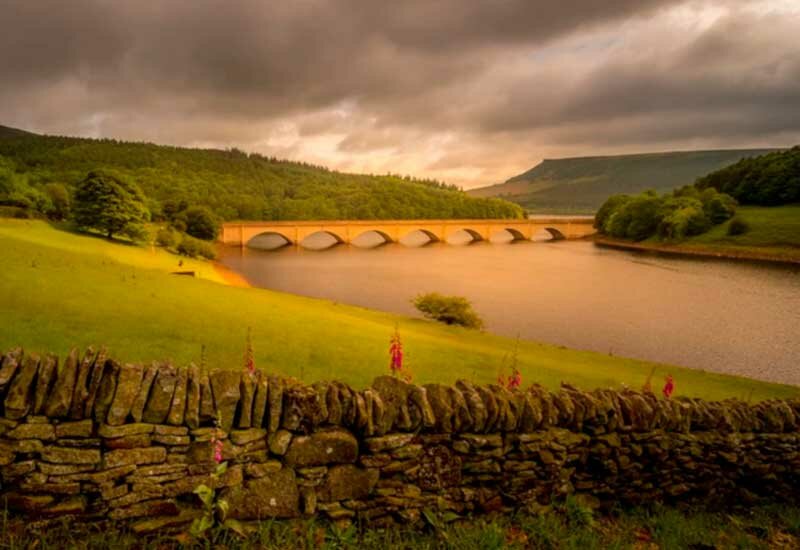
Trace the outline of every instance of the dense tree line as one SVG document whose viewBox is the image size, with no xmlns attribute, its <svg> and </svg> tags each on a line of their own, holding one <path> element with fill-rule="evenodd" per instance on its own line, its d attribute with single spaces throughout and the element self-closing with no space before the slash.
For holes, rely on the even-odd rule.
<svg viewBox="0 0 800 550">
<path fill-rule="evenodd" d="M 640 241 L 656 235 L 663 240 L 680 240 L 690 236 L 702 234 L 712 227 L 733 217 L 737 204 L 733 198 L 712 188 L 701 190 L 693 186 L 688 186 L 660 196 L 656 191 L 650 191 L 637 195 L 614 195 L 603 204 L 595 216 L 595 226 L 600 233 L 615 237 Z"/>
<path fill-rule="evenodd" d="M 343 173 L 308 164 L 286 161 L 234 149 L 226 150 L 192 149 L 117 141 L 34 135 L 0 139 L 0 203 L 63 217 L 63 197 L 69 198 L 77 185 L 93 170 L 111 170 L 138 186 L 147 198 L 146 205 L 153 221 L 169 220 L 177 205 L 204 207 L 220 220 L 247 219 L 280 220 L 301 219 L 377 219 L 498 218 L 521 217 L 524 213 L 519 206 L 497 199 L 477 199 L 468 196 L 454 186 L 435 181 L 390 175 L 363 175 Z"/>
<path fill-rule="evenodd" d="M 712 188 L 734 197 L 739 203 L 747 205 L 776 206 L 800 202 L 800 146 L 796 146 L 792 149 L 770 153 L 762 156 L 744 159 L 732 165 L 699 178 L 694 185 L 700 190 Z"/>
</svg>

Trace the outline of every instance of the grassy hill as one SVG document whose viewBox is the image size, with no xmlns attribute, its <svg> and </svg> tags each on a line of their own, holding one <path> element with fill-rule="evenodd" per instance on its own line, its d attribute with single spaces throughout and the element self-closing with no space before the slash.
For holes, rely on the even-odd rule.
<svg viewBox="0 0 800 550">
<path fill-rule="evenodd" d="M 626 249 L 646 250 L 704 256 L 800 263 L 800 205 L 788 205 L 775 207 L 739 206 L 734 219 L 744 221 L 748 228 L 744 234 L 728 235 L 729 227 L 734 220 L 729 220 L 713 227 L 705 233 L 687 238 L 678 242 L 666 242 L 659 240 L 657 235 L 639 242 L 603 236 L 595 239 L 603 245 Z"/>
<path fill-rule="evenodd" d="M 789 206 L 771 207 L 741 206 L 737 209 L 736 218 L 745 222 L 749 228 L 746 233 L 738 235 L 728 235 L 730 220 L 714 227 L 710 231 L 690 238 L 678 245 L 682 248 L 692 250 L 726 254 L 745 257 L 766 255 L 776 258 L 796 261 L 800 261 L 800 205 L 787 205 Z"/>
<path fill-rule="evenodd" d="M 467 191 L 473 197 L 501 197 L 519 204 L 533 212 L 592 213 L 611 195 L 622 193 L 635 194 L 651 188 L 663 193 L 693 182 L 698 178 L 715 170 L 731 165 L 744 158 L 762 155 L 776 149 L 751 149 L 743 150 L 695 151 L 612 156 L 606 156 L 545 160 L 533 168 L 500 184 Z"/>
<path fill-rule="evenodd" d="M 388 341 L 397 324 L 402 335 L 407 363 L 417 382 L 451 382 L 461 377 L 484 383 L 493 382 L 515 344 L 511 339 L 432 322 L 260 289 L 224 286 L 209 263 L 184 261 L 183 269 L 198 270 L 200 278 L 170 275 L 177 267 L 178 258 L 159 249 L 113 243 L 100 238 L 71 233 L 40 221 L 0 219 L 0 248 L 3 252 L 3 274 L 0 278 L 1 350 L 22 344 L 26 349 L 64 353 L 73 345 L 106 344 L 114 356 L 130 362 L 169 358 L 180 364 L 199 361 L 201 346 L 206 346 L 208 367 L 241 368 L 247 328 L 251 326 L 257 366 L 307 380 L 337 378 L 361 387 L 388 370 Z M 639 388 L 654 364 L 522 340 L 518 349 L 518 362 L 525 384 L 538 381 L 552 388 L 564 380 L 585 388 L 627 385 Z M 745 397 L 752 391 L 755 399 L 799 395 L 799 388 L 664 365 L 655 373 L 659 381 L 668 368 L 678 382 L 678 392 L 710 398 Z"/>
<path fill-rule="evenodd" d="M 28 137 L 35 136 L 35 134 L 18 129 L 0 125 L 0 138 L 11 138 Z"/>
<path fill-rule="evenodd" d="M 138 184 L 150 200 L 148 206 L 156 219 L 167 201 L 207 206 L 222 219 L 378 219 L 497 218 L 522 217 L 522 211 L 517 205 L 497 199 L 475 199 L 455 187 L 438 182 L 391 175 L 377 176 L 341 173 L 318 166 L 281 160 L 236 150 L 193 149 L 132 142 L 36 135 L 2 126 L 0 144 L 0 204 L 38 203 L 43 197 L 44 186 L 49 183 L 61 183 L 70 188 L 94 169 L 110 170 Z"/>
</svg>

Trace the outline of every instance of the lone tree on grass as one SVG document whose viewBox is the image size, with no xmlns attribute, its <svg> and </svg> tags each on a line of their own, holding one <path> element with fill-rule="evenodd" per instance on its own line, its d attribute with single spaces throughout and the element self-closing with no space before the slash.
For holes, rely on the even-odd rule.
<svg viewBox="0 0 800 550">
<path fill-rule="evenodd" d="M 145 206 L 145 197 L 137 186 L 115 175 L 105 172 L 95 171 L 89 173 L 85 179 L 78 184 L 73 201 L 73 218 L 78 227 L 85 229 L 93 229 L 103 232 L 110 240 L 116 234 L 122 234 L 134 239 L 140 239 L 144 232 L 143 224 L 147 221 L 148 212 Z"/>
</svg>

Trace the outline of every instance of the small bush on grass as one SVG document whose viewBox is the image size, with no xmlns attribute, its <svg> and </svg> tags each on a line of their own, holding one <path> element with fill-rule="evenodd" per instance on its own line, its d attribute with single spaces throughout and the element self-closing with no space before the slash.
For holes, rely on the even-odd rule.
<svg viewBox="0 0 800 550">
<path fill-rule="evenodd" d="M 172 228 L 162 228 L 157 231 L 155 241 L 157 246 L 168 248 L 175 248 L 178 243 L 180 238 L 180 234 Z"/>
<path fill-rule="evenodd" d="M 727 229 L 727 234 L 730 236 L 736 236 L 744 234 L 749 231 L 750 227 L 746 221 L 738 217 L 734 217 L 730 222 Z"/>
<path fill-rule="evenodd" d="M 471 303 L 466 298 L 457 296 L 445 296 L 438 293 L 426 293 L 418 296 L 412 300 L 413 305 L 426 317 L 450 325 L 457 325 L 480 330 L 483 326 L 483 321 L 473 309 Z"/>
<path fill-rule="evenodd" d="M 139 243 L 149 242 L 151 237 L 147 227 L 143 224 L 129 224 L 120 231 L 120 234 L 130 239 L 131 241 Z"/>
<path fill-rule="evenodd" d="M 216 252 L 211 244 L 207 242 L 199 240 L 187 235 L 183 235 L 180 242 L 177 246 L 178 253 L 192 258 L 201 257 L 208 259 L 216 259 Z"/>
<path fill-rule="evenodd" d="M 0 217 L 14 218 L 19 219 L 32 219 L 34 216 L 32 212 L 28 209 L 15 206 L 8 206 L 0 205 Z"/>
</svg>

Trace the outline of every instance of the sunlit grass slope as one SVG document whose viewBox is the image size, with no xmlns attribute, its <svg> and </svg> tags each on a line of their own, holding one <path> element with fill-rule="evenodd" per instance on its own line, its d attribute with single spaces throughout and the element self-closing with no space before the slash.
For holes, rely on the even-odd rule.
<svg viewBox="0 0 800 550">
<path fill-rule="evenodd" d="M 721 250 L 769 252 L 781 256 L 800 258 L 800 204 L 776 207 L 741 207 L 737 209 L 736 217 L 745 221 L 749 226 L 749 230 L 742 235 L 730 236 L 727 233 L 730 221 L 715 227 L 703 234 L 685 241 L 687 246 L 699 246 Z"/>
<path fill-rule="evenodd" d="M 206 346 L 208 367 L 241 368 L 247 327 L 251 327 L 257 366 L 307 380 L 337 378 L 360 387 L 387 371 L 389 336 L 398 323 L 405 347 L 407 362 L 417 382 L 451 382 L 460 377 L 482 382 L 493 382 L 504 359 L 514 348 L 514 340 L 400 316 L 264 290 L 220 285 L 210 263 L 186 262 L 182 269 L 197 269 L 200 279 L 170 275 L 179 258 L 158 250 L 122 245 L 61 231 L 40 221 L 0 220 L 0 349 L 22 344 L 27 349 L 64 354 L 71 345 L 107 344 L 113 356 L 128 362 L 170 358 L 179 364 L 200 360 L 201 346 Z M 639 388 L 654 364 L 520 341 L 518 359 L 525 383 L 537 381 L 554 388 L 563 380 L 584 387 L 628 385 Z M 677 380 L 677 392 L 710 398 L 741 397 L 765 398 L 800 394 L 800 389 L 674 367 L 658 367 L 656 382 L 670 371 Z"/>
</svg>

